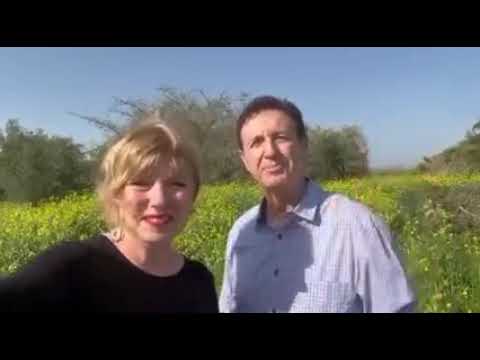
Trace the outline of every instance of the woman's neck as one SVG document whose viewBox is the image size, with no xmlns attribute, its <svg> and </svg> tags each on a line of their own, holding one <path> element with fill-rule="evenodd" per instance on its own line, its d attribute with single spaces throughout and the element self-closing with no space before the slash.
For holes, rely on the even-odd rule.
<svg viewBox="0 0 480 360">
<path fill-rule="evenodd" d="M 132 263 L 147 273 L 159 276 L 170 276 L 179 272 L 183 266 L 184 262 L 183 256 L 173 249 L 169 242 L 167 243 L 150 243 L 140 241 L 130 238 L 125 234 L 122 240 L 116 243 L 116 245 L 120 252 Z"/>
</svg>

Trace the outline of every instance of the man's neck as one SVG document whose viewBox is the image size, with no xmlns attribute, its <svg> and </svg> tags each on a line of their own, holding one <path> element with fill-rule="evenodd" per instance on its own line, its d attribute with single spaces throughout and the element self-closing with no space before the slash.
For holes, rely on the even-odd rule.
<svg viewBox="0 0 480 360">
<path fill-rule="evenodd" d="M 271 219 L 277 219 L 281 217 L 290 209 L 295 207 L 300 201 L 303 195 L 307 185 L 304 177 L 298 183 L 292 186 L 287 189 L 280 188 L 276 189 L 272 189 L 265 192 L 267 216 Z"/>
</svg>

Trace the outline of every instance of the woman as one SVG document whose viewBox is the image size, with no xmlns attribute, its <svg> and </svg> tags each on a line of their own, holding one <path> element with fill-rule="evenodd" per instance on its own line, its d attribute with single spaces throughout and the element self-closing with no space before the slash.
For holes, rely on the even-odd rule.
<svg viewBox="0 0 480 360">
<path fill-rule="evenodd" d="M 183 228 L 189 216 L 200 185 L 198 163 L 195 150 L 190 145 L 173 127 L 159 121 L 158 116 L 151 115 L 149 121 L 130 130 L 109 148 L 101 164 L 97 191 L 110 232 L 82 241 L 63 242 L 45 251 L 17 273 L 4 280 L 0 289 L 0 301 L 4 310 L 109 311 L 131 311 L 173 313 L 218 312 L 213 276 L 203 264 L 184 257 L 175 250 L 172 244 L 173 239 Z"/>
</svg>

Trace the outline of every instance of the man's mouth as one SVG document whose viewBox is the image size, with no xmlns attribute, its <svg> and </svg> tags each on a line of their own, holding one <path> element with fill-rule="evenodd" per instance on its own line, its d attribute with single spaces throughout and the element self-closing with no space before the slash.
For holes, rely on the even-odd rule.
<svg viewBox="0 0 480 360">
<path fill-rule="evenodd" d="M 280 165 L 276 164 L 276 165 L 264 167 L 263 170 L 267 172 L 277 172 L 283 168 Z"/>
</svg>

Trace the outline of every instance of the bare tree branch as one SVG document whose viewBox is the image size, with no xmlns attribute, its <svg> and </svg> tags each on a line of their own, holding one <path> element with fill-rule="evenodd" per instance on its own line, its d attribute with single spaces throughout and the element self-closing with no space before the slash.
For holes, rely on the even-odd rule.
<svg viewBox="0 0 480 360">
<path fill-rule="evenodd" d="M 119 105 L 129 106 L 130 107 L 143 114 L 144 113 L 146 112 L 145 106 L 142 102 L 141 106 L 140 106 L 138 101 L 131 100 L 119 98 L 120 97 L 114 97 L 114 101 Z M 125 116 L 131 117 L 133 114 L 126 112 L 119 111 L 119 113 L 123 113 L 127 115 Z"/>
<path fill-rule="evenodd" d="M 479 218 L 480 220 L 480 215 L 475 214 L 467 210 L 461 206 L 459 208 L 460 211 L 464 212 L 464 213 L 476 218 Z"/>
<path fill-rule="evenodd" d="M 109 132 L 118 135 L 120 134 L 120 130 L 119 126 L 113 123 L 112 121 L 108 120 L 104 120 L 96 117 L 88 116 L 83 115 L 72 112 L 68 112 L 68 114 L 84 119 L 93 124 L 97 127 L 106 132 Z"/>
<path fill-rule="evenodd" d="M 185 107 L 184 106 L 176 97 L 174 91 L 174 89 L 167 87 L 164 87 L 156 89 L 159 90 L 166 99 L 170 102 L 176 105 L 181 108 Z"/>
</svg>

